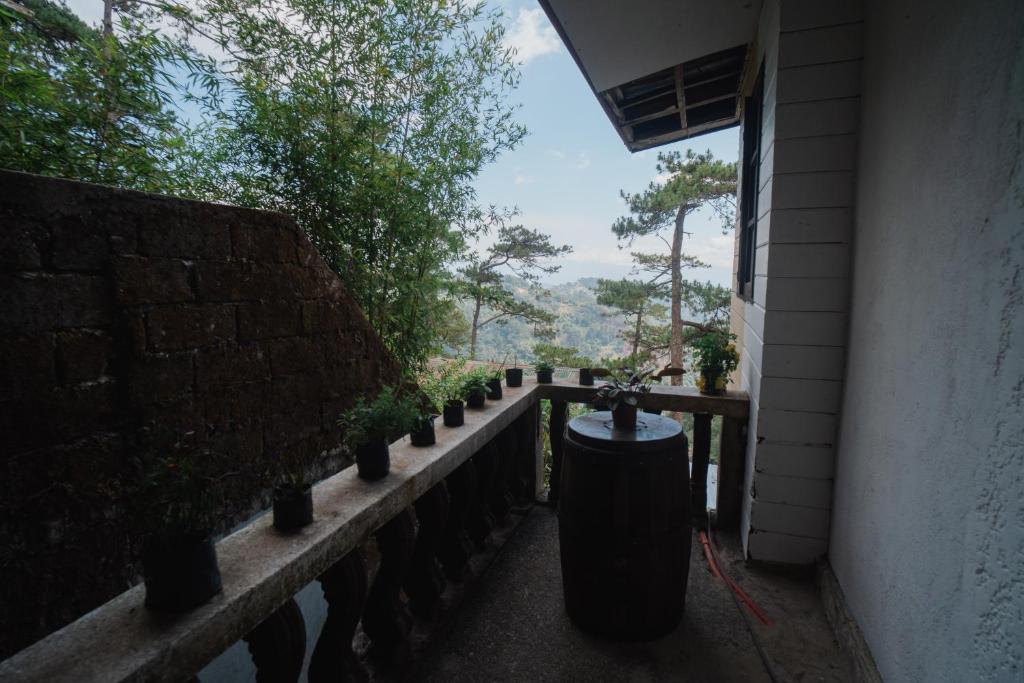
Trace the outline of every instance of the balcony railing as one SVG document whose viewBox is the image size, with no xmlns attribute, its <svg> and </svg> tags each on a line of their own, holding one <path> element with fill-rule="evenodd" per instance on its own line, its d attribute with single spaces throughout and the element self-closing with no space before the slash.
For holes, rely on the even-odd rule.
<svg viewBox="0 0 1024 683">
<path fill-rule="evenodd" d="M 596 389 L 567 383 L 575 376 L 540 386 L 527 379 L 521 388 L 504 388 L 504 398 L 466 412 L 464 427 L 438 427 L 436 445 L 414 449 L 405 438 L 391 446 L 391 473 L 381 481 L 365 482 L 350 467 L 313 487 L 316 521 L 297 535 L 276 532 L 266 514 L 217 543 L 224 588 L 211 602 L 185 615 L 162 615 L 143 608 L 144 586 L 135 587 L 0 664 L 0 681 L 186 681 L 239 639 L 247 641 L 260 680 L 297 681 L 303 666 L 306 644 L 304 619 L 293 596 L 309 583 L 319 580 L 329 610 L 313 651 L 307 677 L 313 682 L 352 678 L 362 666 L 351 645 L 358 623 L 378 651 L 397 651 L 408 635 L 406 609 L 426 619 L 435 613 L 445 584 L 443 576 L 458 578 L 495 527 L 505 524 L 512 508 L 532 504 L 544 488 L 540 422 L 540 400 L 551 400 L 552 488 L 557 492 L 563 431 L 569 402 L 590 403 Z M 717 524 L 730 527 L 737 521 L 743 477 L 743 444 L 748 405 L 745 393 L 710 398 L 685 387 L 654 387 L 644 407 L 694 414 L 692 489 L 695 510 L 703 510 L 711 439 L 711 416 L 722 415 Z M 363 546 L 374 536 L 379 563 L 371 584 Z"/>
</svg>

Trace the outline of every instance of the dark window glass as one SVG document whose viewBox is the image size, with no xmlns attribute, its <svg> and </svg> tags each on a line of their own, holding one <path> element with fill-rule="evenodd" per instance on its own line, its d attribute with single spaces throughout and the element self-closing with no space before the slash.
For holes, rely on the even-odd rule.
<svg viewBox="0 0 1024 683">
<path fill-rule="evenodd" d="M 762 65 L 750 96 L 745 98 L 743 118 L 743 148 L 740 220 L 739 266 L 737 277 L 737 293 L 743 298 L 752 299 L 755 267 L 755 256 L 757 243 L 758 191 L 761 183 L 759 172 L 762 147 L 761 141 L 764 69 Z"/>
</svg>

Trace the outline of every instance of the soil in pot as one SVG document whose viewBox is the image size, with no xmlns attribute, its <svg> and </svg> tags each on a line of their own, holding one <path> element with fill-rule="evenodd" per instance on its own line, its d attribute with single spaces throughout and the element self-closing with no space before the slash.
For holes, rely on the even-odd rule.
<svg viewBox="0 0 1024 683">
<path fill-rule="evenodd" d="M 579 368 L 579 384 L 583 386 L 593 386 L 594 382 L 594 379 L 590 368 Z"/>
<path fill-rule="evenodd" d="M 410 440 L 412 445 L 418 447 L 424 447 L 432 445 L 436 443 L 436 438 L 434 428 L 434 419 L 432 416 L 422 427 L 410 432 Z"/>
<path fill-rule="evenodd" d="M 184 612 L 195 608 L 207 602 L 222 589 L 221 577 L 218 566 L 216 552 L 212 538 L 205 534 L 193 534 L 150 539 L 145 546 L 143 556 L 143 569 L 146 591 L 145 606 L 150 609 L 168 612 Z"/>
<path fill-rule="evenodd" d="M 469 408 L 473 408 L 475 409 L 483 407 L 485 402 L 485 392 L 481 391 L 469 393 L 466 399 L 466 404 Z"/>
<path fill-rule="evenodd" d="M 274 491 L 273 518 L 274 527 L 281 531 L 292 532 L 307 526 L 313 522 L 313 506 L 310 486 L 300 490 L 288 487 L 279 487 Z"/>
<path fill-rule="evenodd" d="M 538 383 L 544 383 L 544 384 L 553 382 L 553 371 L 537 371 L 536 375 Z"/>
<path fill-rule="evenodd" d="M 637 422 L 637 407 L 624 404 L 620 404 L 616 409 L 612 411 L 613 423 L 616 428 L 628 430 L 635 430 Z"/>
<path fill-rule="evenodd" d="M 487 397 L 491 400 L 498 400 L 502 399 L 502 386 L 500 378 L 489 379 L 487 383 L 488 389 L 488 393 Z"/>
<path fill-rule="evenodd" d="M 384 477 L 389 473 L 390 465 L 390 457 L 387 439 L 383 437 L 361 445 L 356 450 L 356 460 L 359 477 L 365 480 L 376 480 Z"/>
<path fill-rule="evenodd" d="M 446 403 L 443 410 L 443 425 L 450 427 L 458 427 L 464 425 L 464 404 L 460 401 Z"/>
<path fill-rule="evenodd" d="M 506 384 L 509 387 L 520 387 L 522 384 L 523 372 L 523 368 L 509 368 L 505 370 Z"/>
</svg>

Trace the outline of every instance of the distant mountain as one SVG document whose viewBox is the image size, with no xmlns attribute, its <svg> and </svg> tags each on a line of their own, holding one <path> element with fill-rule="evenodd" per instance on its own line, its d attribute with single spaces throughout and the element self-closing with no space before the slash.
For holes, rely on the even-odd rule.
<svg viewBox="0 0 1024 683">
<path fill-rule="evenodd" d="M 591 288 L 596 285 L 597 278 L 590 277 L 548 287 L 549 296 L 538 299 L 531 293 L 526 282 L 516 278 L 505 278 L 518 296 L 554 312 L 558 317 L 554 327 L 557 334 L 551 342 L 559 346 L 574 347 L 581 354 L 595 359 L 623 355 L 628 352 L 626 344 L 617 334 L 624 324 L 621 316 L 598 304 Z M 480 330 L 477 355 L 479 359 L 501 361 L 508 352 L 510 364 L 515 355 L 521 364 L 533 361 L 532 347 L 540 340 L 535 337 L 532 326 L 519 320 L 511 320 L 504 324 L 492 323 Z M 468 321 L 473 313 L 469 302 L 462 302 L 461 308 Z"/>
</svg>

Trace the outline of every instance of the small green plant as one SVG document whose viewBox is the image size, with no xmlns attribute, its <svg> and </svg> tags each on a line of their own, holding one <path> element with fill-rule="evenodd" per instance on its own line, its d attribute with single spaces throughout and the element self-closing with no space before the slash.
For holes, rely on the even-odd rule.
<svg viewBox="0 0 1024 683">
<path fill-rule="evenodd" d="M 450 402 L 461 401 L 461 380 L 466 363 L 465 359 L 458 359 L 453 361 L 431 367 L 419 377 L 419 386 L 430 402 L 434 413 L 440 412 L 441 407 Z"/>
<path fill-rule="evenodd" d="M 535 372 L 541 373 L 542 372 L 553 372 L 555 368 L 551 363 L 545 360 L 541 360 L 536 363 L 534 367 Z"/>
<path fill-rule="evenodd" d="M 478 368 L 465 373 L 462 377 L 460 388 L 460 396 L 464 401 L 474 394 L 486 394 L 490 393 L 487 384 L 491 374 L 486 368 Z"/>
<path fill-rule="evenodd" d="M 606 368 L 592 368 L 593 377 L 605 378 L 605 383 L 596 391 L 595 398 L 607 405 L 608 409 L 614 411 L 622 405 L 637 407 L 644 396 L 650 392 L 651 383 L 664 377 L 682 375 L 683 369 L 667 366 L 658 372 L 651 369 L 638 371 L 625 367 L 610 370 Z"/>
<path fill-rule="evenodd" d="M 170 454 L 157 457 L 146 465 L 141 492 L 142 514 L 145 526 L 154 538 L 169 538 L 209 534 L 215 527 L 221 510 L 223 498 L 223 481 L 236 473 L 232 472 L 215 473 L 219 460 L 214 453 L 193 453 Z"/>
<path fill-rule="evenodd" d="M 338 425 L 343 431 L 343 442 L 346 448 L 352 450 L 375 439 L 402 434 L 410 430 L 418 412 L 416 406 L 409 400 L 398 396 L 391 387 L 386 387 L 370 402 L 364 397 L 360 397 L 354 406 L 339 417 Z"/>
<path fill-rule="evenodd" d="M 691 343 L 694 349 L 695 357 L 700 374 L 697 380 L 698 389 L 703 392 L 723 391 L 728 381 L 729 374 L 735 370 L 738 364 L 739 357 L 734 343 L 736 335 L 723 332 L 709 332 L 699 337 Z"/>
</svg>

